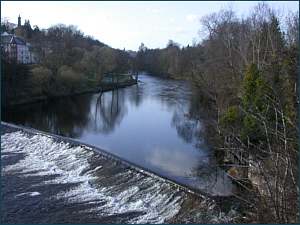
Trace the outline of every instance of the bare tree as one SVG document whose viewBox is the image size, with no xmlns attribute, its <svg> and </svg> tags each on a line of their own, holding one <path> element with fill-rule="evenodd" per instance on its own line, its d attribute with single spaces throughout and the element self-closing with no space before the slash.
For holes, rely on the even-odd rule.
<svg viewBox="0 0 300 225">
<path fill-rule="evenodd" d="M 99 83 L 101 83 L 101 82 L 104 77 L 106 72 L 111 72 L 117 67 L 116 60 L 116 55 L 114 50 L 107 46 L 102 47 L 94 45 L 92 51 L 90 52 L 86 52 L 83 59 L 86 63 L 86 66 L 90 68 L 88 69 L 93 72 Z"/>
<path fill-rule="evenodd" d="M 248 196 L 236 195 L 253 208 L 249 212 L 257 222 L 278 223 L 299 223 L 299 126 L 299 85 L 299 47 L 295 43 L 299 26 L 299 20 L 292 14 L 288 19 L 288 31 L 285 40 L 278 12 L 270 8 L 266 2 L 258 3 L 248 18 L 237 19 L 231 8 L 205 16 L 201 20 L 203 27 L 202 34 L 207 34 L 206 38 L 195 49 L 192 64 L 192 77 L 196 84 L 206 95 L 210 100 L 212 113 L 209 120 L 214 126 L 219 138 L 215 137 L 215 146 L 224 151 L 226 160 L 231 162 L 229 174 L 248 191 Z M 248 66 L 246 74 L 243 70 Z"/>
</svg>

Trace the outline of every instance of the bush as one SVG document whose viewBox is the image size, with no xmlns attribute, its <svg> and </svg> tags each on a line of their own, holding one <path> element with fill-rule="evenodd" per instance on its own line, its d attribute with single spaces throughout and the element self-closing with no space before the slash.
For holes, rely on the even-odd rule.
<svg viewBox="0 0 300 225">
<path fill-rule="evenodd" d="M 63 66 L 58 69 L 57 74 L 54 74 L 50 69 L 42 67 L 38 67 L 31 70 L 31 83 L 35 91 L 39 93 L 43 93 L 49 97 L 49 98 L 69 95 L 73 93 L 79 85 L 81 85 L 85 80 L 84 75 L 79 73 L 74 72 L 71 67 Z"/>
<path fill-rule="evenodd" d="M 33 90 L 38 93 L 42 93 L 41 92 L 45 94 L 49 97 L 53 95 L 54 89 L 54 76 L 51 70 L 47 68 L 42 67 L 38 67 L 31 70 L 29 71 L 31 72 L 30 81 L 33 87 Z"/>
<path fill-rule="evenodd" d="M 60 88 L 60 92 L 66 94 L 70 94 L 74 93 L 74 92 L 78 86 L 85 82 L 85 76 L 81 73 L 77 73 L 73 71 L 71 67 L 65 66 L 63 66 L 59 68 L 57 76 L 57 84 Z"/>
</svg>

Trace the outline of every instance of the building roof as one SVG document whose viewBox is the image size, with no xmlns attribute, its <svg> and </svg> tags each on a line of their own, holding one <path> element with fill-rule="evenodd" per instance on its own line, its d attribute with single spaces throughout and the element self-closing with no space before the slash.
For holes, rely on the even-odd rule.
<svg viewBox="0 0 300 225">
<path fill-rule="evenodd" d="M 27 44 L 16 36 L 12 35 L 1 35 L 1 44 L 14 44 L 25 45 Z"/>
<path fill-rule="evenodd" d="M 0 35 L 12 35 L 10 34 L 9 33 L 5 31 L 6 32 L 4 32 Z"/>
</svg>

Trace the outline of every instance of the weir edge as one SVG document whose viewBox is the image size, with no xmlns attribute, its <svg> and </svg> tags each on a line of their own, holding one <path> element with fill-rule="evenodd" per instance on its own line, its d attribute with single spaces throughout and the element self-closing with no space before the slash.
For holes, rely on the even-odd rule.
<svg viewBox="0 0 300 225">
<path fill-rule="evenodd" d="M 148 169 L 142 167 L 126 160 L 112 153 L 106 151 L 96 146 L 84 143 L 74 139 L 61 136 L 53 134 L 27 127 L 1 121 L 1 128 L 3 124 L 4 125 L 21 131 L 33 135 L 39 135 L 51 138 L 55 141 L 62 141 L 66 143 L 70 144 L 71 147 L 75 147 L 79 146 L 87 150 L 92 151 L 99 155 L 103 156 L 109 160 L 125 165 L 131 169 L 137 172 L 154 178 L 155 179 L 163 181 L 183 191 L 201 198 L 210 198 L 214 201 L 215 196 L 211 196 L 211 195 L 203 191 L 192 188 L 168 178 L 158 174 Z"/>
</svg>

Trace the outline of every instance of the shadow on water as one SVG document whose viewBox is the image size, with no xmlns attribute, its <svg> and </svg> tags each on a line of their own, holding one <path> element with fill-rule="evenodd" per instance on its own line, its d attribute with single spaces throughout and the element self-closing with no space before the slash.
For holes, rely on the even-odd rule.
<svg viewBox="0 0 300 225">
<path fill-rule="evenodd" d="M 92 115 L 93 120 L 89 122 L 88 126 L 92 127 L 93 132 L 105 134 L 111 133 L 115 130 L 116 126 L 120 124 L 124 117 L 127 113 L 127 108 L 125 104 L 125 96 L 120 94 L 118 89 L 113 91 L 99 94 L 99 97 L 97 97 L 95 106 L 94 110 L 90 112 Z"/>
<path fill-rule="evenodd" d="M 50 100 L 46 102 L 37 103 L 18 107 L 14 107 L 13 109 L 9 110 L 3 110 L 1 113 L 1 120 L 34 128 L 43 131 L 59 135 L 73 138 L 77 138 L 81 136 L 84 129 L 88 123 L 88 114 L 90 110 L 90 95 L 80 96 Z"/>
<path fill-rule="evenodd" d="M 220 214 L 219 208 L 211 198 L 192 194 L 155 176 L 134 170 L 124 162 L 112 160 L 108 157 L 92 149 L 76 146 L 74 141 L 62 138 L 46 136 L 40 134 L 36 135 L 34 131 L 26 129 L 19 129 L 25 131 L 11 133 L 1 136 L 1 158 L 2 162 L 1 175 L 2 180 L 1 187 L 1 223 L 6 224 L 40 223 L 38 224 L 77 223 L 83 224 L 90 223 L 111 223 L 115 224 L 124 223 L 164 223 L 169 222 L 174 223 L 199 222 L 197 223 L 227 222 L 240 216 L 236 214 Z"/>
<path fill-rule="evenodd" d="M 205 145 L 197 148 L 197 143 L 202 142 L 199 138 L 205 139 L 199 134 L 204 130 L 198 112 L 201 105 L 188 82 L 151 77 L 146 75 L 140 75 L 141 82 L 133 86 L 108 92 L 93 94 L 87 94 L 68 98 L 64 98 L 15 108 L 3 111 L 1 119 L 6 122 L 22 125 L 46 132 L 76 139 L 86 143 L 101 147 L 131 162 L 144 167 L 156 173 L 191 187 L 196 188 L 214 195 L 229 195 L 234 192 L 235 186 L 223 171 L 218 169 L 210 158 L 210 150 Z M 200 167 L 203 172 L 198 172 Z"/>
</svg>

